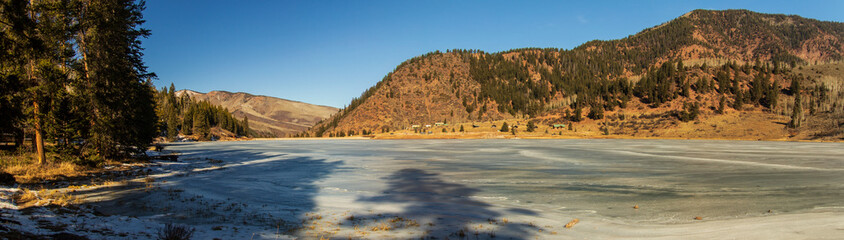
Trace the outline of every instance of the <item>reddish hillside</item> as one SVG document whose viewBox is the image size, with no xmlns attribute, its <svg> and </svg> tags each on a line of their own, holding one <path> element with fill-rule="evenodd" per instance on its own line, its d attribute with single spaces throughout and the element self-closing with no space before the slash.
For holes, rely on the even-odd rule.
<svg viewBox="0 0 844 240">
<path fill-rule="evenodd" d="M 598 111 L 589 116 L 601 116 L 600 112 L 612 112 L 618 108 L 633 112 L 660 111 L 671 117 L 673 112 L 683 111 L 686 103 L 702 105 L 704 114 L 712 114 L 723 97 L 729 106 L 743 111 L 742 101 L 751 109 L 761 109 L 765 112 L 790 115 L 796 94 L 802 95 L 803 106 L 824 105 L 837 117 L 834 106 L 840 96 L 836 83 L 821 82 L 816 78 L 802 74 L 795 68 L 840 60 L 844 54 L 844 24 L 783 15 L 762 14 L 744 10 L 711 11 L 695 10 L 671 21 L 619 40 L 588 42 L 572 50 L 548 49 L 520 49 L 490 54 L 478 51 L 455 50 L 444 53 L 438 51 L 411 59 L 401 64 L 381 81 L 352 102 L 349 106 L 305 133 L 310 136 L 319 136 L 401 129 L 440 122 L 466 122 L 549 116 L 562 116 L 580 109 L 584 117 L 590 111 Z M 793 80 L 802 82 L 803 90 L 796 93 L 789 88 Z M 772 105 L 764 99 L 767 95 L 779 96 Z M 627 109 L 628 105 L 647 106 L 651 109 Z M 568 116 L 560 121 L 576 120 Z"/>
</svg>

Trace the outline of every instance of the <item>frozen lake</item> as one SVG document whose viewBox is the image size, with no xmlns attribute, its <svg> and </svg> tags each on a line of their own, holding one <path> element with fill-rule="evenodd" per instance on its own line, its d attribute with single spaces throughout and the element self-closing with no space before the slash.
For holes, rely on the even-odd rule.
<svg viewBox="0 0 844 240">
<path fill-rule="evenodd" d="M 192 224 L 241 224 L 266 229 L 258 237 L 272 238 L 282 225 L 304 222 L 315 228 L 294 230 L 301 236 L 318 236 L 378 238 L 459 237 L 459 229 L 487 238 L 627 237 L 721 236 L 707 228 L 728 225 L 748 226 L 746 234 L 779 234 L 773 230 L 792 231 L 778 225 L 758 225 L 769 221 L 774 224 L 794 221 L 789 216 L 815 219 L 819 223 L 803 222 L 817 237 L 844 236 L 844 144 L 834 143 L 668 140 L 282 140 L 268 141 L 185 143 L 169 145 L 166 149 L 181 152 L 181 159 L 189 163 L 211 159 L 223 161 L 203 167 L 162 164 L 164 188 L 179 189 L 184 194 L 200 196 L 211 205 L 239 204 L 244 219 L 236 219 L 230 213 L 189 209 L 174 212 L 150 210 L 123 212 L 128 215 L 164 215 Z M 391 231 L 360 233 L 354 226 L 371 226 L 396 217 L 417 223 L 397 226 Z M 571 230 L 561 227 L 574 218 L 582 221 Z"/>
</svg>

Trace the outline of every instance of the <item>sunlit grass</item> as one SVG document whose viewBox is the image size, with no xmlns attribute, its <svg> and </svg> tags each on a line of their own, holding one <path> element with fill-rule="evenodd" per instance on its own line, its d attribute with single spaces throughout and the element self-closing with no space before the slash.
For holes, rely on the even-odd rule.
<svg viewBox="0 0 844 240">
<path fill-rule="evenodd" d="M 70 195 L 62 191 L 56 190 L 51 190 L 43 189 L 36 191 L 24 188 L 13 195 L 13 200 L 20 206 L 26 207 L 29 206 L 40 206 L 49 205 L 66 206 L 77 203 L 77 199 Z"/>
</svg>

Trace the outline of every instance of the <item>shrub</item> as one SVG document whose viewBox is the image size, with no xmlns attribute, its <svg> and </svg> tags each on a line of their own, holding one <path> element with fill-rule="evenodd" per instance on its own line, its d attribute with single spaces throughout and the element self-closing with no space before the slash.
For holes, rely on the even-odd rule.
<svg viewBox="0 0 844 240">
<path fill-rule="evenodd" d="M 187 240 L 191 239 L 193 234 L 196 230 L 193 228 L 189 228 L 185 226 L 181 225 L 175 225 L 168 222 L 163 228 L 159 230 L 158 237 L 159 240 Z"/>
<path fill-rule="evenodd" d="M 529 132 L 533 132 L 537 127 L 534 122 L 535 121 L 528 121 L 527 125 L 526 128 L 527 126 L 527 131 Z"/>
</svg>

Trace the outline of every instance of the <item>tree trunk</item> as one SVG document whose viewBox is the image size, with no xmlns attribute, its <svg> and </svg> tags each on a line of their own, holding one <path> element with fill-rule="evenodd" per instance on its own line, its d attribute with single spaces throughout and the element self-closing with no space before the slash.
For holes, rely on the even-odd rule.
<svg viewBox="0 0 844 240">
<path fill-rule="evenodd" d="M 33 97 L 34 116 L 35 126 L 35 141 L 38 163 L 43 165 L 47 163 L 47 162 L 44 150 L 43 132 L 38 101 L 38 94 L 37 91 Z M 38 81 L 35 77 L 34 60 L 35 56 L 29 56 L 29 69 L 28 76 L 30 80 L 38 86 Z M 33 7 L 33 0 L 29 0 L 29 18 L 35 21 L 35 17 L 32 11 Z"/>
<path fill-rule="evenodd" d="M 33 100 L 35 127 L 35 139 L 38 161 L 38 163 L 43 165 L 47 163 L 46 157 L 44 149 L 43 131 L 41 123 L 41 119 L 39 115 L 40 114 L 38 102 Z"/>
</svg>

